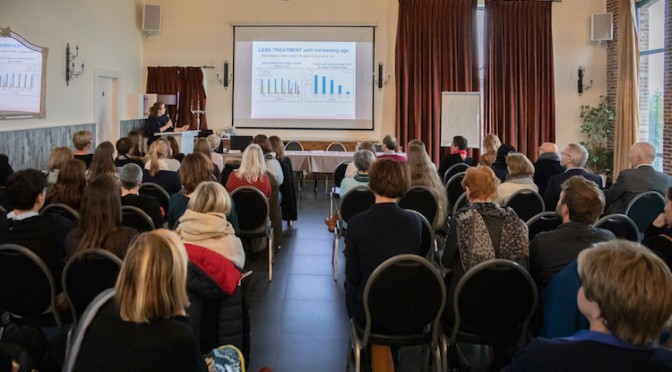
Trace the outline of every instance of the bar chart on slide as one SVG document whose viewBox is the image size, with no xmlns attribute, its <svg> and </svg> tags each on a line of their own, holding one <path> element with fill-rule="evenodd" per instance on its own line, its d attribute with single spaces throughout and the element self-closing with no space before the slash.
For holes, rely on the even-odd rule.
<svg viewBox="0 0 672 372">
<path fill-rule="evenodd" d="M 39 77 L 32 73 L 25 73 L 7 72 L 3 74 L 0 74 L 0 89 L 18 89 L 29 90 L 33 88 L 35 81 L 39 79 Z"/>
<path fill-rule="evenodd" d="M 351 69 L 305 69 L 306 100 L 311 101 L 332 101 L 349 102 L 353 100 L 354 96 L 354 71 Z"/>
<path fill-rule="evenodd" d="M 254 99 L 261 101 L 302 101 L 302 69 L 280 68 L 273 68 L 271 69 L 254 69 Z"/>
</svg>

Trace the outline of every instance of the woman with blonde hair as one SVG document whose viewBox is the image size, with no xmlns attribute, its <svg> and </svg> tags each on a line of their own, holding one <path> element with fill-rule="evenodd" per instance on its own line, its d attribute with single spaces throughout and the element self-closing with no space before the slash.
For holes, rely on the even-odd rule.
<svg viewBox="0 0 672 372">
<path fill-rule="evenodd" d="M 431 160 L 425 150 L 420 146 L 416 145 L 412 145 L 408 147 L 406 155 L 407 158 L 406 163 L 409 169 L 411 186 L 423 186 L 429 189 L 436 200 L 437 204 L 437 212 L 434 221 L 430 221 L 435 229 L 439 229 L 444 226 L 447 216 L 447 212 L 448 202 L 445 187 L 438 176 L 435 165 Z"/>
<path fill-rule="evenodd" d="M 90 166 L 86 174 L 88 182 L 102 175 L 109 175 L 118 178 L 118 171 L 116 166 L 114 163 L 114 146 L 108 140 L 98 145 L 94 152 L 93 158 Z"/>
<path fill-rule="evenodd" d="M 218 176 L 223 168 L 223 158 L 218 154 L 212 151 L 210 143 L 207 139 L 203 138 L 198 138 L 194 144 L 194 153 L 201 153 L 211 160 L 214 166 L 214 174 Z"/>
<path fill-rule="evenodd" d="M 167 136 L 167 137 L 163 139 L 167 142 L 170 148 L 170 153 L 169 158 L 177 160 L 180 163 L 184 160 L 185 154 L 181 153 L 180 150 L 180 145 L 177 140 L 174 136 Z"/>
<path fill-rule="evenodd" d="M 58 174 L 57 182 L 49 188 L 46 197 L 45 205 L 56 203 L 66 204 L 76 210 L 80 210 L 80 202 L 86 185 L 85 164 L 80 160 L 72 159 L 65 162 Z"/>
<path fill-rule="evenodd" d="M 85 131 L 79 131 L 74 134 L 72 138 L 73 145 L 75 148 L 74 154 L 74 158 L 82 161 L 86 164 L 86 168 L 88 169 L 92 161 L 93 156 L 90 152 L 93 142 L 93 133 L 89 131 L 83 130 Z"/>
<path fill-rule="evenodd" d="M 193 333 L 186 321 L 186 308 L 189 304 L 186 288 L 188 259 L 184 246 L 176 234 L 163 228 L 142 234 L 132 243 L 124 260 L 115 288 L 114 301 L 109 301 L 100 308 L 88 328 L 75 364 L 75 370 L 119 370 L 166 371 L 208 371 Z"/>
<path fill-rule="evenodd" d="M 69 160 L 74 159 L 74 154 L 72 150 L 68 147 L 55 147 L 51 152 L 48 160 L 47 171 L 48 171 L 47 182 L 48 185 L 56 184 L 59 172 L 64 164 Z"/>
<path fill-rule="evenodd" d="M 180 167 L 180 163 L 174 159 L 169 159 L 170 153 L 170 149 L 168 145 L 165 141 L 154 141 L 150 147 L 149 154 L 149 160 L 145 165 L 145 170 L 142 182 L 145 183 L 151 182 L 159 185 L 172 195 L 180 191 L 181 187 L 179 177 L 176 171 Z"/>
<path fill-rule="evenodd" d="M 498 204 L 503 204 L 507 202 L 511 195 L 520 190 L 532 190 L 538 193 L 538 187 L 534 182 L 533 178 L 535 170 L 534 166 L 526 156 L 521 153 L 515 152 L 507 154 L 506 161 L 508 174 L 506 180 L 498 186 L 498 196 L 495 200 Z"/>
<path fill-rule="evenodd" d="M 497 151 L 501 145 L 501 142 L 497 135 L 493 134 L 488 134 L 484 137 L 483 146 L 483 153 L 480 157 L 480 165 L 489 166 L 496 161 Z"/>
<path fill-rule="evenodd" d="M 227 221 L 227 216 L 231 211 L 232 202 L 228 193 L 222 185 L 213 181 L 206 181 L 199 184 L 188 203 L 188 208 L 180 218 L 176 232 L 184 242 L 203 247 L 220 254 L 232 262 L 237 268 L 242 269 L 245 263 L 245 253 L 240 239 L 236 236 L 232 224 Z"/>
<path fill-rule="evenodd" d="M 271 190 L 270 180 L 266 174 L 266 164 L 262 150 L 260 146 L 256 144 L 250 144 L 244 151 L 239 169 L 233 171 L 228 178 L 226 185 L 227 191 L 231 193 L 240 186 L 252 186 L 258 189 L 268 198 L 270 198 Z"/>
</svg>

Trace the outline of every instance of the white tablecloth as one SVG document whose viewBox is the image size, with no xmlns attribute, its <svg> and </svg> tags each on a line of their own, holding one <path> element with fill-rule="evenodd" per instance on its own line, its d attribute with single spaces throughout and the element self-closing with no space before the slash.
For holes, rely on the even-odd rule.
<svg viewBox="0 0 672 372">
<path fill-rule="evenodd" d="M 338 164 L 345 161 L 352 161 L 353 159 L 354 152 L 337 152 L 315 151 L 286 151 L 285 154 L 290 160 L 294 171 L 304 171 L 308 173 L 333 173 Z M 226 159 L 228 157 L 241 159 L 243 153 L 237 152 L 230 152 L 221 155 Z"/>
</svg>

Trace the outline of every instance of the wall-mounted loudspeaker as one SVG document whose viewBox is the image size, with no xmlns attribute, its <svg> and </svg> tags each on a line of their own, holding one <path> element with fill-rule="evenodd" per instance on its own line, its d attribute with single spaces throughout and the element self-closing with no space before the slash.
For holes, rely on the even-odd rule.
<svg viewBox="0 0 672 372">
<path fill-rule="evenodd" d="M 611 41 L 613 38 L 613 18 L 612 13 L 595 13 L 591 15 L 591 41 Z"/>
<path fill-rule="evenodd" d="M 229 86 L 229 65 L 228 61 L 226 62 L 224 62 L 223 77 L 223 85 L 225 88 Z"/>
<path fill-rule="evenodd" d="M 161 28 L 161 19 L 162 5 L 143 4 L 143 16 L 142 31 L 149 32 L 160 32 Z"/>
</svg>

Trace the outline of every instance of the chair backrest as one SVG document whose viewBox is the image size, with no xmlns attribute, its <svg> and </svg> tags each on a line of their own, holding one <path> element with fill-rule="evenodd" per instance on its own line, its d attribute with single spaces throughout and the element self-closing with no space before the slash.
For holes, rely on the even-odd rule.
<svg viewBox="0 0 672 372">
<path fill-rule="evenodd" d="M 638 228 L 634 221 L 624 214 L 610 214 L 601 218 L 595 223 L 595 227 L 611 231 L 618 239 L 625 239 L 631 241 L 637 242 L 640 240 Z"/>
<path fill-rule="evenodd" d="M 326 151 L 333 152 L 345 152 L 347 151 L 345 147 L 342 143 L 338 142 L 331 142 L 327 147 Z"/>
<path fill-rule="evenodd" d="M 122 215 L 122 225 L 125 226 L 134 228 L 141 232 L 150 231 L 154 230 L 156 227 L 154 223 L 147 213 L 138 207 L 128 205 L 121 207 Z"/>
<path fill-rule="evenodd" d="M 348 165 L 352 162 L 348 161 L 345 161 L 347 162 L 342 162 L 338 164 L 334 171 L 334 183 L 336 187 L 340 187 L 342 181 L 345 177 L 345 175 Z"/>
<path fill-rule="evenodd" d="M 76 322 L 84 312 L 86 308 L 95 297 L 106 289 L 114 287 L 122 264 L 122 260 L 112 253 L 106 250 L 95 248 L 81 250 L 69 259 L 65 266 L 62 276 L 62 283 L 64 291 L 70 305 L 73 316 L 73 320 Z"/>
<path fill-rule="evenodd" d="M 0 213 L 7 213 L 6 209 L 0 205 Z"/>
<path fill-rule="evenodd" d="M 144 195 L 148 195 L 154 197 L 158 202 L 160 206 L 163 210 L 165 215 L 167 215 L 169 205 L 170 201 L 170 196 L 167 191 L 157 184 L 152 182 L 148 182 L 142 184 L 139 189 L 139 194 Z"/>
<path fill-rule="evenodd" d="M 421 334 L 426 324 L 432 324 L 434 337 L 438 336 L 439 329 L 438 324 L 445 305 L 446 289 L 442 277 L 436 268 L 428 261 L 420 256 L 409 254 L 401 254 L 382 262 L 372 273 L 366 283 L 363 297 L 366 320 L 362 342 L 364 347 L 368 342 L 368 338 L 373 328 L 376 333 L 389 333 L 395 336 Z"/>
<path fill-rule="evenodd" d="M 537 305 L 538 299 L 538 290 L 530 274 L 521 266 L 515 262 L 503 259 L 493 259 L 478 264 L 465 273 L 459 281 L 456 287 L 453 300 L 454 325 L 450 341 L 455 342 L 458 331 L 484 336 L 525 336 L 528 325 Z"/>
<path fill-rule="evenodd" d="M 37 317 L 50 307 L 57 325 L 61 326 L 61 320 L 57 311 L 53 311 L 56 307 L 56 286 L 52 273 L 45 263 L 35 253 L 24 247 L 14 244 L 0 245 L 0 309 L 4 309 L 19 317 L 32 318 Z"/>
<path fill-rule="evenodd" d="M 375 202 L 375 198 L 368 186 L 362 185 L 351 188 L 344 196 L 340 196 L 342 200 L 339 209 L 339 218 L 346 223 L 353 216 L 369 209 Z"/>
<path fill-rule="evenodd" d="M 269 216 L 269 206 L 268 199 L 257 189 L 251 186 L 242 186 L 231 192 L 231 197 L 235 202 L 240 231 L 243 233 L 256 230 L 262 227 L 266 226 Z"/>
<path fill-rule="evenodd" d="M 304 151 L 304 147 L 303 146 L 300 142 L 296 141 L 289 141 L 285 146 L 285 150 L 290 151 Z"/>
<path fill-rule="evenodd" d="M 533 190 L 525 189 L 527 190 L 520 190 L 511 195 L 508 200 L 504 203 L 503 207 L 509 207 L 513 209 L 521 220 L 526 221 L 545 210 L 545 205 L 542 197 L 538 193 Z"/>
<path fill-rule="evenodd" d="M 555 212 L 541 212 L 529 219 L 526 223 L 528 227 L 528 234 L 530 242 L 539 233 L 553 230 L 561 224 L 562 224 L 562 219 L 557 216 Z"/>
<path fill-rule="evenodd" d="M 414 213 L 420 220 L 422 224 L 421 248 L 420 255 L 426 257 L 428 253 L 433 248 L 434 244 L 434 240 L 435 234 L 431 224 L 420 212 L 410 209 L 406 209 L 410 212 Z"/>
<path fill-rule="evenodd" d="M 454 205 L 453 206 L 452 214 L 453 216 L 457 214 L 457 213 L 461 208 L 466 207 L 469 205 L 469 201 L 466 197 L 466 192 L 463 192 L 458 198 Z"/>
<path fill-rule="evenodd" d="M 672 238 L 666 235 L 656 235 L 646 240 L 644 244 L 661 258 L 665 261 L 669 268 L 672 270 Z"/>
<path fill-rule="evenodd" d="M 465 172 L 469 167 L 469 165 L 465 163 L 457 163 L 448 168 L 443 176 L 443 180 L 444 184 L 453 176 L 458 173 Z"/>
<path fill-rule="evenodd" d="M 665 205 L 665 199 L 661 194 L 655 191 L 649 191 L 637 195 L 629 202 L 625 210 L 624 214 L 634 221 L 640 233 L 644 233 L 647 228 L 656 217 L 661 213 L 662 213 Z"/>
<path fill-rule="evenodd" d="M 68 219 L 78 225 L 80 218 L 79 212 L 69 206 L 65 204 L 57 203 L 46 205 L 40 212 L 41 215 L 50 214 L 55 214 L 59 215 Z"/>
<path fill-rule="evenodd" d="M 405 195 L 399 200 L 399 207 L 416 211 L 422 214 L 431 224 L 434 220 L 438 211 L 437 200 L 429 189 L 423 186 L 414 186 L 409 188 Z"/>
<path fill-rule="evenodd" d="M 452 176 L 446 183 L 446 188 L 448 199 L 449 205 L 452 209 L 460 195 L 465 192 L 465 189 L 463 188 L 461 183 L 465 176 L 466 172 L 459 172 Z"/>
</svg>

